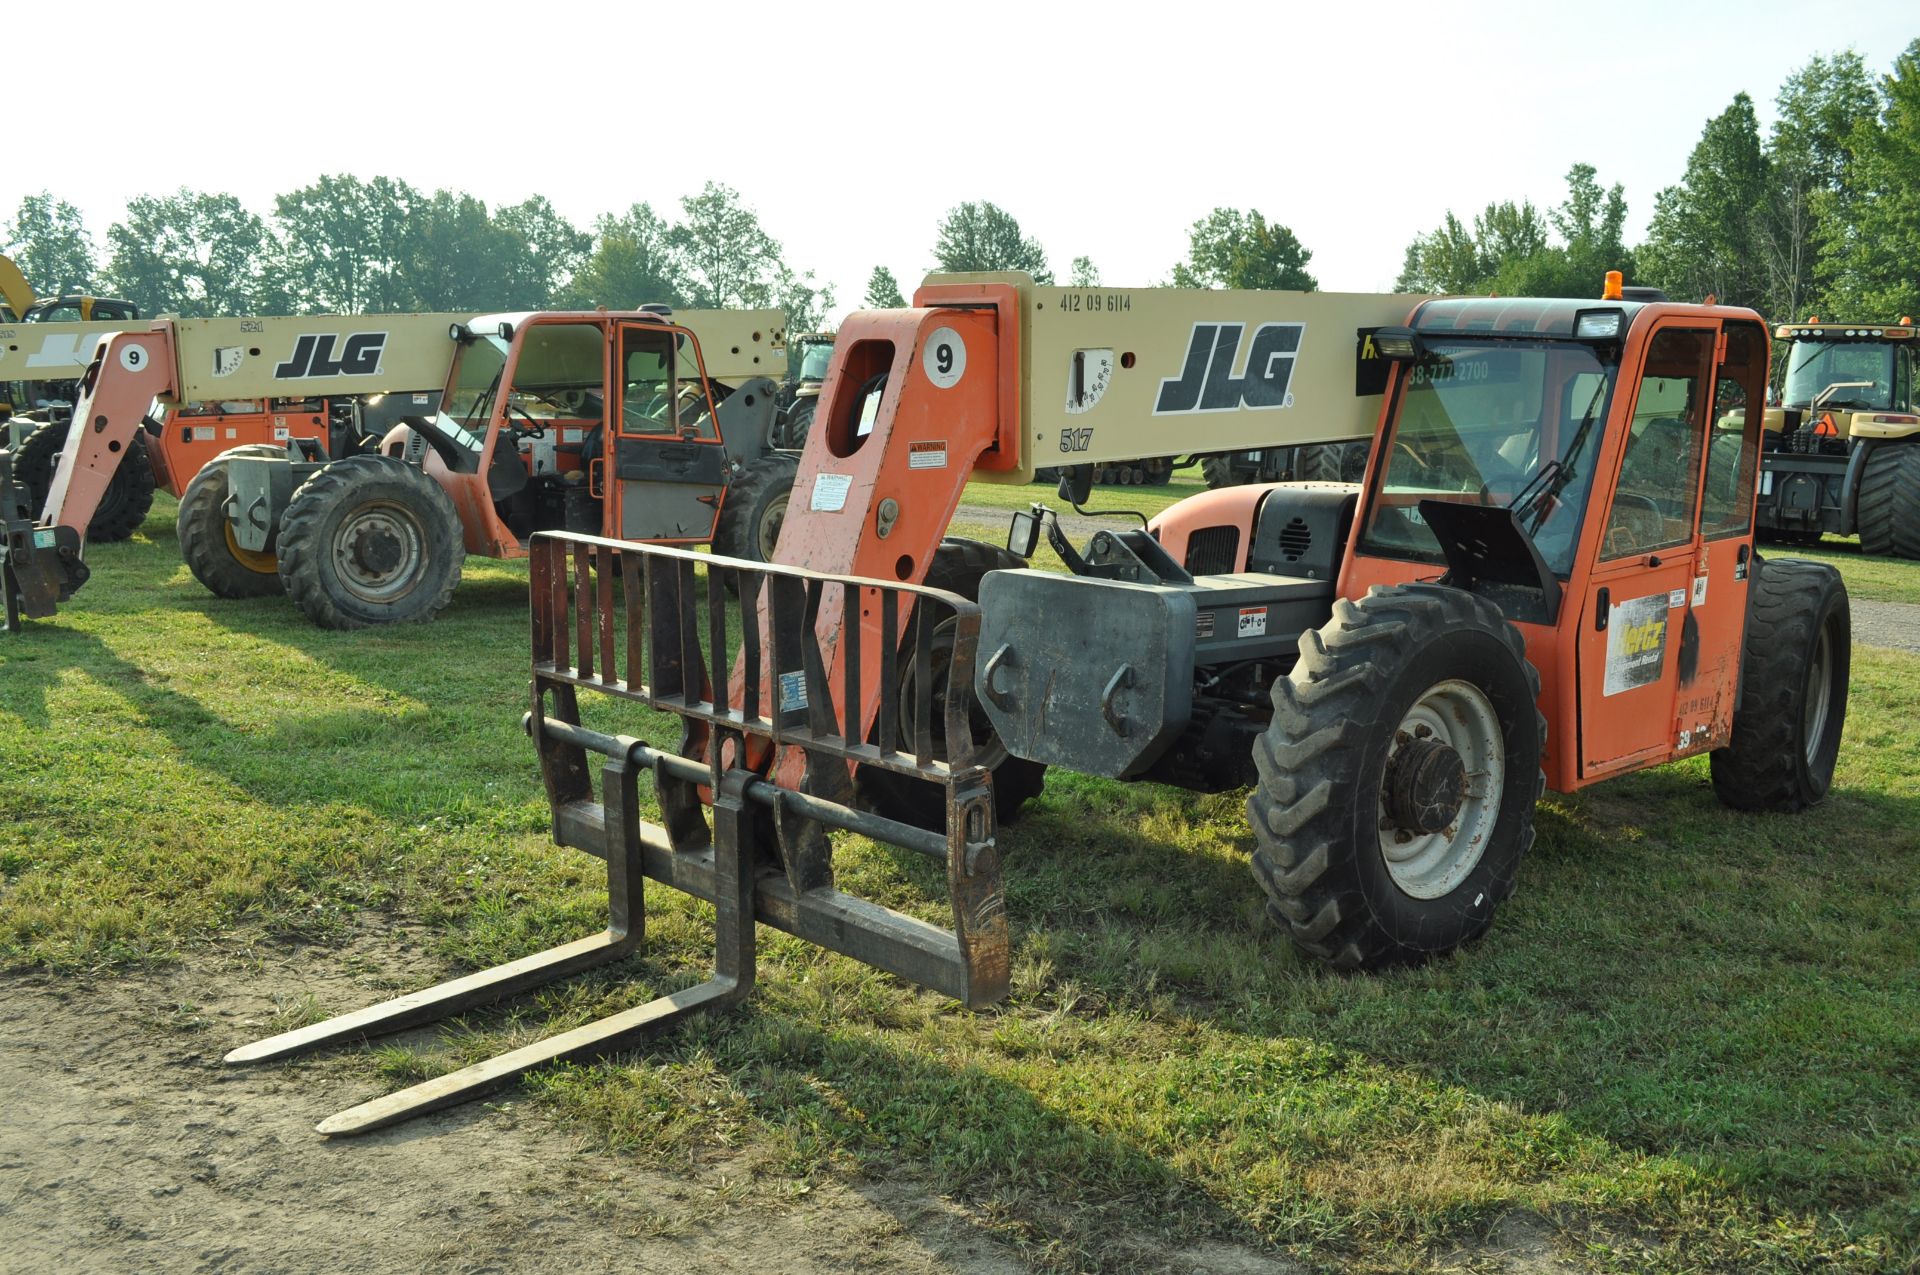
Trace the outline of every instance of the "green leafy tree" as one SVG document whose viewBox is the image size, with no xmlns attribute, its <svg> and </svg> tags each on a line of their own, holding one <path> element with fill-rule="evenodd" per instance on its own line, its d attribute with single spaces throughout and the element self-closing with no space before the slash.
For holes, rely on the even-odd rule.
<svg viewBox="0 0 1920 1275">
<path fill-rule="evenodd" d="M 939 225 L 933 253 L 939 269 L 947 271 L 1024 271 L 1040 284 L 1052 284 L 1055 279 L 1047 264 L 1045 251 L 1036 240 L 1023 234 L 1016 218 L 990 201 L 964 202 L 949 210 Z"/>
<path fill-rule="evenodd" d="M 593 248 L 565 291 L 569 304 L 587 309 L 601 304 L 613 309 L 631 309 L 653 302 L 677 306 L 688 305 L 688 292 L 680 256 L 671 239 L 672 226 L 646 203 L 634 203 L 624 215 L 602 215 L 595 223 Z"/>
<path fill-rule="evenodd" d="M 572 280 L 583 267 L 594 244 L 593 236 L 579 229 L 557 211 L 545 196 L 535 195 L 517 204 L 495 210 L 495 222 L 520 240 L 524 248 L 515 255 L 511 273 L 504 281 L 504 292 L 511 306 L 547 307 L 567 294 Z"/>
<path fill-rule="evenodd" d="M 738 191 L 710 180 L 699 194 L 681 199 L 685 220 L 672 228 L 668 237 L 682 264 L 690 304 L 700 308 L 759 308 L 775 304 L 784 283 L 781 245 L 763 229 L 755 212 L 744 204 Z"/>
<path fill-rule="evenodd" d="M 1437 229 L 1416 237 L 1407 250 L 1397 290 L 1461 295 L 1490 294 L 1505 296 L 1597 296 L 1606 271 L 1616 269 L 1632 277 L 1632 255 L 1622 242 L 1627 209 L 1622 186 L 1601 187 L 1592 166 L 1578 162 L 1568 170 L 1566 201 L 1543 213 L 1529 201 L 1489 203 L 1469 226 L 1450 211 Z"/>
<path fill-rule="evenodd" d="M 1585 163 L 1575 163 L 1567 174 L 1568 198 L 1548 215 L 1562 242 L 1562 277 L 1556 281 L 1558 296 L 1597 296 L 1607 271 L 1618 269 L 1631 278 L 1634 271 L 1632 257 L 1623 239 L 1627 210 L 1623 187 L 1618 183 L 1604 190 L 1596 179 L 1597 169 Z"/>
<path fill-rule="evenodd" d="M 405 263 L 417 237 L 410 232 L 408 221 L 423 199 L 405 182 L 381 176 L 366 181 L 345 174 L 323 176 L 310 186 L 277 197 L 275 214 L 282 250 L 278 264 L 287 293 L 296 306 L 312 312 L 369 313 L 416 309 L 418 302 L 409 285 Z"/>
<path fill-rule="evenodd" d="M 1853 164 L 1849 144 L 1859 129 L 1872 127 L 1878 103 L 1875 86 L 1858 54 L 1850 51 L 1826 58 L 1816 56 L 1786 80 L 1776 98 L 1776 118 L 1768 143 L 1774 181 L 1763 238 L 1768 276 L 1768 314 L 1787 319 L 1803 317 L 1828 282 L 1820 257 L 1823 241 L 1844 242 L 1855 223 L 1852 210 Z"/>
<path fill-rule="evenodd" d="M 1491 276 L 1492 267 L 1483 254 L 1474 230 L 1448 210 L 1441 225 L 1433 231 L 1417 236 L 1406 249 L 1402 270 L 1395 285 L 1397 291 L 1462 295 L 1485 291 L 1484 283 Z"/>
<path fill-rule="evenodd" d="M 905 308 L 906 302 L 894 274 L 884 266 L 876 266 L 869 278 L 863 302 L 864 308 L 880 310 Z"/>
<path fill-rule="evenodd" d="M 183 187 L 169 196 L 140 196 L 129 201 L 125 216 L 108 229 L 107 242 L 110 256 L 104 274 L 106 289 L 135 302 L 148 314 L 172 312 L 191 317 L 257 314 L 274 310 L 281 298 L 270 268 L 278 249 L 265 222 L 230 194 L 193 191 Z"/>
<path fill-rule="evenodd" d="M 91 287 L 97 262 L 93 245 L 78 208 L 44 190 L 38 194 L 23 196 L 12 219 L 0 233 L 1 251 L 13 260 L 37 295 L 57 295 L 64 292 L 84 291 Z"/>
<path fill-rule="evenodd" d="M 399 272 L 407 294 L 424 310 L 536 308 L 545 302 L 545 297 L 532 286 L 531 254 L 524 239 L 492 217 L 483 201 L 468 194 L 443 190 L 417 202 L 408 221 L 406 239 Z"/>
<path fill-rule="evenodd" d="M 1089 257 L 1084 255 L 1073 258 L 1070 268 L 1068 285 L 1075 288 L 1094 288 L 1100 286 L 1100 273 Z"/>
<path fill-rule="evenodd" d="M 1189 259 L 1173 267 L 1174 286 L 1194 288 L 1314 290 L 1318 283 L 1306 269 L 1312 255 L 1286 226 L 1268 222 L 1260 212 L 1217 207 L 1212 213 L 1191 225 Z"/>
<path fill-rule="evenodd" d="M 1822 264 L 1832 275 L 1825 305 L 1843 315 L 1887 319 L 1920 313 L 1920 40 L 1915 41 L 1896 59 L 1892 72 L 1881 79 L 1878 112 L 1857 123 L 1846 141 L 1847 172 L 1846 217 L 1828 219 L 1822 227 Z"/>
<path fill-rule="evenodd" d="M 1641 273 L 1674 296 L 1698 300 L 1710 295 L 1725 304 L 1767 307 L 1766 225 L 1774 175 L 1762 145 L 1752 100 L 1742 92 L 1723 113 L 1708 121 L 1679 184 L 1658 193 L 1646 241 L 1637 255 Z"/>
<path fill-rule="evenodd" d="M 789 333 L 805 333 L 824 329 L 835 300 L 834 290 L 830 285 L 818 284 L 812 272 L 795 273 L 782 266 L 776 286 L 776 300 L 786 319 L 786 328 Z"/>
</svg>

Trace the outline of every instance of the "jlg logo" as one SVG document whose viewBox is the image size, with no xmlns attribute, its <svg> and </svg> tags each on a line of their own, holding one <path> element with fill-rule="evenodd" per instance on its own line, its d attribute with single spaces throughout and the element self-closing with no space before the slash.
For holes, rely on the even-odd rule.
<svg viewBox="0 0 1920 1275">
<path fill-rule="evenodd" d="M 1240 323 L 1196 323 L 1193 328 L 1183 371 L 1179 377 L 1162 379 L 1153 414 L 1159 415 L 1283 408 L 1292 403 L 1288 390 L 1296 356 L 1303 337 L 1303 323 L 1267 323 L 1254 330 L 1242 374 L 1233 374 L 1245 325 Z"/>
<path fill-rule="evenodd" d="M 1089 449 L 1094 431 L 1092 427 L 1080 427 L 1060 430 L 1060 449 L 1061 453 L 1083 452 Z"/>
<path fill-rule="evenodd" d="M 335 334 L 309 334 L 298 337 L 292 357 L 274 368 L 276 379 L 298 379 L 341 376 L 378 375 L 388 334 L 384 332 L 354 333 L 346 337 L 340 358 L 334 359 L 334 349 L 339 337 Z"/>
</svg>

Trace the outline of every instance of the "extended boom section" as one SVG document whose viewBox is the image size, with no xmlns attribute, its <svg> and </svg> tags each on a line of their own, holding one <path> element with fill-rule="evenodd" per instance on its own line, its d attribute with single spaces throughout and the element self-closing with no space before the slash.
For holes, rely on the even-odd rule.
<svg viewBox="0 0 1920 1275">
<path fill-rule="evenodd" d="M 755 925 L 769 925 L 979 1007 L 1005 997 L 1010 950 L 989 772 L 976 765 L 969 713 L 980 621 L 977 605 L 940 590 L 576 535 L 547 534 L 531 546 L 532 708 L 525 722 L 538 751 L 556 842 L 602 858 L 608 866 L 609 924 L 605 933 L 236 1050 L 228 1062 L 262 1061 L 432 1022 L 633 953 L 645 937 L 644 879 L 650 878 L 714 904 L 716 933 L 713 976 L 698 986 L 344 1112 L 318 1126 L 323 1134 L 359 1133 L 472 1098 L 542 1064 L 632 1044 L 700 1011 L 734 1004 L 751 990 L 755 976 Z M 950 899 L 951 930 L 841 891 L 835 883 L 834 833 L 863 835 L 941 865 Z M 850 780 L 855 767 L 871 767 L 929 785 L 944 796 L 945 830 L 927 830 L 853 807 Z M 583 721 L 582 701 L 613 718 L 627 702 L 681 717 L 680 747 L 671 750 Z M 879 722 L 869 731 L 834 706 L 862 704 L 860 644 L 868 636 L 882 643 Z M 803 782 L 780 786 L 748 768 L 748 758 L 776 751 L 802 758 Z M 824 632 L 849 648 L 835 687 Z M 651 783 L 661 822 L 641 818 L 642 779 Z"/>
</svg>

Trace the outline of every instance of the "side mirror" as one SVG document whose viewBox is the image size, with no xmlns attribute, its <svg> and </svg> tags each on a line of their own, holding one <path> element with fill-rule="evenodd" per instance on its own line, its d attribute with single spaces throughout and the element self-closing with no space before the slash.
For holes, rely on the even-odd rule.
<svg viewBox="0 0 1920 1275">
<path fill-rule="evenodd" d="M 1007 542 L 1007 549 L 1023 559 L 1030 559 L 1036 551 L 1041 530 L 1041 519 L 1036 511 L 1019 511 L 1012 515 Z"/>
<path fill-rule="evenodd" d="M 1067 501 L 1077 508 L 1085 504 L 1090 498 L 1093 479 L 1093 465 L 1083 464 L 1063 468 L 1057 488 L 1059 498 Z"/>
</svg>

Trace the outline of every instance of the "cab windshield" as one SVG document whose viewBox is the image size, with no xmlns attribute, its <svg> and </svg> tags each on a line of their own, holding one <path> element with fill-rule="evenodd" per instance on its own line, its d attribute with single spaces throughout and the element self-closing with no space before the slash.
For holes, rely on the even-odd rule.
<svg viewBox="0 0 1920 1275">
<path fill-rule="evenodd" d="M 807 344 L 801 356 L 798 379 L 805 381 L 819 381 L 824 379 L 831 361 L 833 347 L 831 343 Z"/>
<path fill-rule="evenodd" d="M 1798 341 L 1790 348 L 1782 391 L 1782 404 L 1805 409 L 1821 398 L 1821 406 L 1855 409 L 1888 409 L 1892 406 L 1895 366 L 1894 348 L 1886 344 Z"/>
<path fill-rule="evenodd" d="M 1387 438 L 1388 453 L 1361 543 L 1365 552 L 1440 565 L 1445 561 L 1440 544 L 1420 512 L 1419 502 L 1429 499 L 1512 508 L 1556 576 L 1569 575 L 1617 372 L 1587 345 L 1567 341 L 1447 340 L 1428 343 L 1421 360 L 1403 372 Z"/>
</svg>

